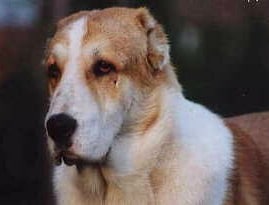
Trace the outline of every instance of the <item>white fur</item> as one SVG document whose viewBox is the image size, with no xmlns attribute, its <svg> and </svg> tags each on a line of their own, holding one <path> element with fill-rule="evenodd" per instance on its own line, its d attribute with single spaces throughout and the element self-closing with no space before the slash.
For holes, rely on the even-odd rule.
<svg viewBox="0 0 269 205">
<path fill-rule="evenodd" d="M 162 69 L 167 65 L 169 64 L 170 60 L 170 56 L 169 51 L 170 53 L 170 49 L 169 45 L 165 44 L 163 45 L 161 45 L 157 48 L 160 53 L 162 53 L 164 58 L 161 64 L 160 65 L 160 69 Z"/>
<path fill-rule="evenodd" d="M 59 43 L 55 45 L 54 46 L 51 52 L 53 54 L 51 55 L 57 56 L 59 60 L 62 59 L 64 59 L 68 57 L 68 52 L 66 51 L 68 51 L 66 47 L 62 44 Z"/>
<path fill-rule="evenodd" d="M 204 204 L 211 205 L 223 204 L 224 199 L 228 186 L 228 178 L 233 165 L 233 146 L 232 135 L 222 122 L 219 117 L 212 113 L 202 106 L 191 102 L 180 96 L 180 102 L 175 100 L 174 105 L 174 114 L 177 121 L 174 128 L 176 133 L 180 151 L 179 156 L 179 164 L 185 165 L 180 168 L 178 181 L 181 188 L 177 196 L 181 200 L 177 202 L 180 204 Z"/>
</svg>

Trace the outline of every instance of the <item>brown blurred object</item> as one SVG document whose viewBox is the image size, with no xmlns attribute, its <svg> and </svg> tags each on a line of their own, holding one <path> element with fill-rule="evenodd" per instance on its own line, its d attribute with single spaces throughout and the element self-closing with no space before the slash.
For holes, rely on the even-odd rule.
<svg viewBox="0 0 269 205">
<path fill-rule="evenodd" d="M 21 67 L 28 69 L 34 67 L 40 66 L 40 62 L 43 49 L 39 48 L 44 45 L 45 39 L 48 34 L 48 27 L 56 22 L 68 13 L 69 1 L 65 0 L 43 1 L 37 1 L 39 10 L 40 19 L 38 24 L 29 25 L 25 26 L 16 26 L 12 25 L 8 26 L 0 26 L 0 85 L 12 72 L 21 71 Z"/>
<path fill-rule="evenodd" d="M 269 112 L 262 112 L 258 113 L 255 113 L 238 116 L 227 118 L 226 117 L 226 122 L 234 124 L 241 128 L 244 132 L 251 136 L 254 141 L 260 149 L 268 153 L 269 153 Z"/>
<path fill-rule="evenodd" d="M 0 31 L 0 81 L 2 81 L 13 71 L 15 71 L 21 68 L 23 63 L 25 65 L 27 60 L 28 62 L 28 66 L 31 66 L 29 60 L 30 51 L 32 43 L 34 34 L 35 32 L 33 28 L 27 28 L 29 29 L 21 28 L 1 28 Z"/>
<path fill-rule="evenodd" d="M 248 161 L 252 166 L 248 168 L 252 171 L 252 179 L 260 180 L 261 186 L 264 191 L 264 197 L 263 195 L 265 201 L 260 204 L 265 204 L 269 197 L 269 190 L 268 185 L 269 173 L 265 170 L 269 170 L 269 163 L 268 165 L 269 159 L 269 112 L 262 112 L 258 113 L 255 113 L 232 117 L 226 119 L 227 124 L 232 130 L 242 134 L 242 136 L 237 136 L 235 140 L 241 140 L 243 147 L 240 148 L 241 152 L 245 151 L 246 155 L 245 157 L 239 154 L 238 156 L 241 156 L 241 161 L 237 162 L 243 166 L 247 164 L 243 161 Z M 244 183 L 245 179 L 243 175 L 239 178 L 242 180 L 238 183 Z M 251 144 L 245 144 L 250 142 L 253 146 L 248 146 Z M 240 190 L 237 190 L 237 193 L 240 193 Z M 249 169 L 246 167 L 242 169 Z M 259 171 L 259 167 L 263 167 L 260 169 Z"/>
<path fill-rule="evenodd" d="M 242 0 L 236 1 L 228 0 L 230 1 L 218 0 L 213 0 L 201 1 L 195 0 L 191 1 L 187 0 L 178 1 L 178 10 L 179 10 L 178 14 L 183 17 L 186 17 L 197 23 L 208 24 L 214 23 L 223 25 L 228 24 L 232 25 L 232 24 L 236 25 L 248 20 L 246 19 L 249 15 L 261 17 L 269 22 L 268 7 L 269 9 L 269 1 L 261 0 Z"/>
</svg>

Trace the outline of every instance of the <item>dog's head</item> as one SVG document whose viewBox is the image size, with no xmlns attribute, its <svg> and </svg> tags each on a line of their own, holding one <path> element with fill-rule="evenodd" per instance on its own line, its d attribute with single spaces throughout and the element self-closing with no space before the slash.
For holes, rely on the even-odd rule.
<svg viewBox="0 0 269 205">
<path fill-rule="evenodd" d="M 161 27 L 149 13 L 146 9 L 109 8 L 111 9 L 78 12 L 58 22 L 56 33 L 49 42 L 46 52 L 45 63 L 47 71 L 51 98 L 49 110 L 46 117 L 46 127 L 49 138 L 49 145 L 58 160 L 64 159 L 65 163 L 72 164 L 79 160 L 90 162 L 100 162 L 108 153 L 115 138 L 121 130 L 124 123 L 130 116 L 133 105 L 140 101 L 140 97 L 149 95 L 152 90 L 167 78 L 166 68 L 169 64 L 169 48 L 166 37 Z"/>
</svg>

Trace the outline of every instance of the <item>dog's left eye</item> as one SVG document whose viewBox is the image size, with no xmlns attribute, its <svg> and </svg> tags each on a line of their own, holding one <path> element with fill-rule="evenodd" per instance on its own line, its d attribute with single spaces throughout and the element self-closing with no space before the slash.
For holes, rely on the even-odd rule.
<svg viewBox="0 0 269 205">
<path fill-rule="evenodd" d="M 99 60 L 101 61 L 96 61 L 98 62 L 94 65 L 93 70 L 94 74 L 99 77 L 99 76 L 103 76 L 110 73 L 110 72 L 115 70 L 115 66 L 113 64 L 103 60 Z"/>
<path fill-rule="evenodd" d="M 61 74 L 60 70 L 56 64 L 56 63 L 49 65 L 47 72 L 48 77 L 53 79 L 57 79 L 59 78 Z"/>
</svg>

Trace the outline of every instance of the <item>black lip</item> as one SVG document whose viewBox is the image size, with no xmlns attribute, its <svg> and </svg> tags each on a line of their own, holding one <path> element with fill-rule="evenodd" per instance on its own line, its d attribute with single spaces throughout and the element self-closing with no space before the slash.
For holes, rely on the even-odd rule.
<svg viewBox="0 0 269 205">
<path fill-rule="evenodd" d="M 64 163 L 69 166 L 72 166 L 78 163 L 76 159 L 64 156 L 62 158 Z"/>
<path fill-rule="evenodd" d="M 62 161 L 68 166 L 72 166 L 75 165 L 79 168 L 81 168 L 89 166 L 98 166 L 105 165 L 108 159 L 109 151 L 110 153 L 110 147 L 108 151 L 100 160 L 96 160 L 86 159 L 81 157 L 69 151 L 60 151 L 56 152 L 56 154 L 54 158 L 54 162 L 56 166 L 57 166 L 61 165 Z"/>
<path fill-rule="evenodd" d="M 54 158 L 54 162 L 56 166 L 57 166 L 61 165 L 62 161 L 62 156 L 60 155 L 56 155 Z"/>
</svg>

